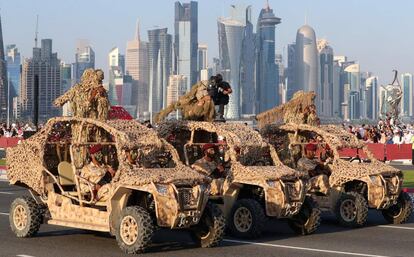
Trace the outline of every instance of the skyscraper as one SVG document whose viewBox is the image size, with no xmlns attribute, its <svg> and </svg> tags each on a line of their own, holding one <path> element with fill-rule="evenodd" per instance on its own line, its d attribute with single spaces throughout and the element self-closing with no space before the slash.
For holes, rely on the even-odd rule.
<svg viewBox="0 0 414 257">
<path fill-rule="evenodd" d="M 328 44 L 327 40 L 319 40 L 317 44 L 319 55 L 319 73 L 320 71 L 319 80 L 320 82 L 318 86 L 317 95 L 317 101 L 316 101 L 319 113 L 319 115 L 326 117 L 332 117 L 333 111 L 332 105 L 333 95 L 333 49 Z"/>
<path fill-rule="evenodd" d="M 348 107 L 349 119 L 353 120 L 356 119 L 360 119 L 361 115 L 360 104 L 361 96 L 360 91 L 361 85 L 360 87 L 361 79 L 360 68 L 359 64 L 355 63 L 346 67 L 344 70 L 347 75 L 347 83 L 349 86 L 349 98 L 348 103 L 349 103 Z"/>
<path fill-rule="evenodd" d="M 78 40 L 77 45 L 75 56 L 75 62 L 73 65 L 73 78 L 75 82 L 75 83 L 79 83 L 84 71 L 89 68 L 95 68 L 95 54 L 92 48 L 89 44 L 87 40 Z"/>
<path fill-rule="evenodd" d="M 378 92 L 378 77 L 374 76 L 370 76 L 372 77 L 367 78 L 365 82 L 366 84 L 366 100 L 367 114 L 367 118 L 375 120 L 378 118 L 379 105 Z"/>
<path fill-rule="evenodd" d="M 41 39 L 41 48 L 33 47 L 33 57 L 24 60 L 22 71 L 22 78 L 20 92 L 20 97 L 21 115 L 24 120 L 28 121 L 33 119 L 34 115 L 34 105 L 35 101 L 34 89 L 36 77 L 39 81 L 39 110 L 39 121 L 44 122 L 51 118 L 60 114 L 60 110 L 56 107 L 53 106 L 53 102 L 61 93 L 60 61 L 57 57 L 57 53 L 52 53 L 52 39 Z"/>
<path fill-rule="evenodd" d="M 1 16 L 0 18 L 0 120 L 4 120 L 3 121 L 7 119 L 7 111 L 10 110 L 10 102 L 8 106 L 8 100 L 7 102 L 8 96 L 8 92 L 7 73 L 6 61 L 5 59 L 4 48 L 2 32 Z"/>
<path fill-rule="evenodd" d="M 296 37 L 296 47 L 295 51 L 296 59 L 296 66 L 295 70 L 296 78 L 296 82 L 298 86 L 306 92 L 313 91 L 317 94 L 318 80 L 318 68 L 317 49 L 315 32 L 312 27 L 308 25 L 304 25 L 298 29 Z"/>
<path fill-rule="evenodd" d="M 402 73 L 401 76 L 402 90 L 403 96 L 401 110 L 401 114 L 405 116 L 413 116 L 413 99 L 414 95 L 413 82 L 413 75 L 409 73 Z"/>
<path fill-rule="evenodd" d="M 60 94 L 63 94 L 68 90 L 74 85 L 72 75 L 72 64 L 66 64 L 63 60 L 60 64 L 60 71 L 61 85 Z M 67 101 L 62 107 L 62 116 L 72 116 L 72 111 L 69 103 Z"/>
<path fill-rule="evenodd" d="M 200 71 L 204 69 L 207 69 L 208 65 L 208 54 L 207 56 L 208 50 L 208 46 L 205 44 L 199 44 L 198 47 L 198 71 Z"/>
<path fill-rule="evenodd" d="M 154 29 L 148 30 L 149 48 L 149 64 L 150 69 L 149 72 L 150 76 L 149 85 L 149 111 L 153 114 L 157 113 L 166 106 L 168 79 L 171 73 L 172 67 L 172 36 L 167 33 L 167 28 Z"/>
<path fill-rule="evenodd" d="M 11 97 L 14 97 L 18 95 L 20 89 L 21 61 L 21 57 L 17 47 L 13 44 L 11 45 L 7 45 L 6 48 L 6 60 L 7 64 L 8 80 L 10 87 L 10 93 Z"/>
<path fill-rule="evenodd" d="M 266 7 L 261 10 L 258 19 L 256 31 L 257 43 L 256 84 L 256 113 L 260 113 L 276 106 L 279 104 L 279 80 L 277 67 L 275 63 L 275 26 L 281 23 L 281 19 L 274 15 L 273 11 L 267 3 Z"/>
<path fill-rule="evenodd" d="M 167 106 L 178 100 L 178 98 L 186 93 L 187 82 L 187 78 L 185 76 L 181 75 L 170 75 L 167 90 Z M 181 114 L 179 111 L 176 111 L 172 113 L 168 116 L 174 116 L 177 120 Z"/>
<path fill-rule="evenodd" d="M 338 60 L 334 60 L 333 63 L 333 86 L 332 93 L 333 91 L 332 104 L 332 111 L 333 117 L 337 117 L 335 118 L 341 117 L 341 89 L 343 95 L 343 88 L 340 83 L 341 73 L 341 67 Z"/>
<path fill-rule="evenodd" d="M 295 70 L 296 68 L 296 58 L 297 60 L 296 53 L 296 43 L 292 43 L 287 45 L 287 53 L 288 57 L 287 62 L 287 75 L 286 73 L 287 79 L 287 92 L 286 99 L 287 101 L 291 100 L 295 92 L 299 91 L 299 90 L 303 89 L 302 87 L 298 85 L 296 78 Z"/>
<path fill-rule="evenodd" d="M 148 115 L 149 107 L 149 65 L 148 42 L 141 41 L 140 37 L 139 22 L 137 22 L 136 30 L 134 39 L 127 42 L 125 61 L 125 74 L 130 76 L 130 80 L 132 91 L 131 104 L 136 105 L 137 113 L 137 118 L 143 118 L 147 119 L 149 117 L 143 117 Z"/>
<path fill-rule="evenodd" d="M 72 66 L 71 64 L 67 64 L 63 62 L 61 62 L 60 67 L 61 85 L 61 93 L 59 94 L 63 94 L 73 86 L 72 73 Z"/>
<path fill-rule="evenodd" d="M 240 119 L 240 73 L 242 53 L 242 45 L 245 26 L 240 21 L 229 18 L 219 18 L 218 21 L 219 45 L 219 52 L 221 64 L 220 66 L 224 79 L 228 81 L 232 87 L 233 91 L 225 114 L 226 118 L 231 119 Z"/>
<path fill-rule="evenodd" d="M 255 34 L 253 30 L 252 15 L 252 7 L 241 4 L 236 5 L 232 5 L 230 11 L 232 19 L 237 20 L 243 24 L 244 28 L 244 33 L 242 43 L 242 52 L 240 68 L 240 100 L 241 114 L 255 114 L 256 92 L 255 75 L 256 43 L 255 45 L 256 38 Z"/>
<path fill-rule="evenodd" d="M 198 3 L 194 1 L 182 4 L 178 0 L 175 4 L 175 12 L 174 57 L 174 74 L 179 74 L 187 77 L 187 90 L 190 90 L 191 86 L 196 83 L 198 75 L 197 64 L 198 38 Z"/>
<path fill-rule="evenodd" d="M 125 60 L 124 56 L 120 53 L 119 48 L 115 47 L 113 48 L 112 48 L 108 55 L 109 70 L 108 77 L 109 99 L 111 103 L 111 104 L 115 105 L 117 104 L 121 104 L 117 95 L 119 95 L 118 91 L 122 89 L 122 84 L 118 85 L 120 80 L 123 82 L 123 79 L 125 67 Z M 117 87 L 120 87 L 121 89 L 117 89 Z M 130 103 L 127 104 L 130 105 Z"/>
</svg>

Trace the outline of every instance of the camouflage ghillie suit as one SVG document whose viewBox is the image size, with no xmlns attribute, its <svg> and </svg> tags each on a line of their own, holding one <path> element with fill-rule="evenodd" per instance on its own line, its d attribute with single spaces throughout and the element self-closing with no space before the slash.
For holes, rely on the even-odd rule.
<svg viewBox="0 0 414 257">
<path fill-rule="evenodd" d="M 72 111 L 74 117 L 99 119 L 103 121 L 107 119 L 109 108 L 109 102 L 106 90 L 102 87 L 103 74 L 103 70 L 86 69 L 81 78 L 81 82 L 75 85 L 64 94 L 56 99 L 54 102 L 54 106 L 60 107 L 69 101 Z"/>
<path fill-rule="evenodd" d="M 56 99 L 54 102 L 54 106 L 62 106 L 66 103 L 69 102 L 74 117 L 98 119 L 98 120 L 103 121 L 107 120 L 110 106 L 107 93 L 102 84 L 104 77 L 103 71 L 99 69 L 95 70 L 90 68 L 85 70 L 81 78 L 81 82 L 75 85 L 64 94 Z M 95 136 L 96 140 L 101 139 L 102 136 L 99 131 L 94 131 L 94 133 L 88 128 L 81 130 L 81 135 L 73 135 L 74 137 L 87 138 L 93 133 Z M 80 131 L 73 127 L 72 131 Z M 81 126 L 79 124 L 72 126 Z"/>
<path fill-rule="evenodd" d="M 214 103 L 208 93 L 207 88 L 209 81 L 201 81 L 192 86 L 191 90 L 187 93 L 179 98 L 178 101 L 171 104 L 166 108 L 160 111 L 156 116 L 154 120 L 156 124 L 157 123 L 165 119 L 168 115 L 170 113 L 177 110 L 180 110 L 182 114 L 184 120 L 207 121 L 213 121 L 215 117 L 215 110 Z"/>
<path fill-rule="evenodd" d="M 319 123 L 319 119 L 316 113 L 316 108 L 314 104 L 314 100 L 316 96 L 314 92 L 310 92 L 298 91 L 293 95 L 292 99 L 288 102 L 261 113 L 256 116 L 258 123 L 259 127 L 263 127 L 267 124 L 276 123 L 284 123 L 307 124 L 316 125 Z"/>
</svg>

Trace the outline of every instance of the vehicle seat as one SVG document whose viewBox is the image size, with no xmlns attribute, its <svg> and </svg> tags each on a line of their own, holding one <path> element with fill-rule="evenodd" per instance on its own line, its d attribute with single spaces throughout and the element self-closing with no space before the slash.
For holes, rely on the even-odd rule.
<svg viewBox="0 0 414 257">
<path fill-rule="evenodd" d="M 59 182 L 61 186 L 73 186 L 75 185 L 74 178 L 74 172 L 71 163 L 64 161 L 63 161 L 59 163 L 58 168 L 58 176 Z"/>
</svg>

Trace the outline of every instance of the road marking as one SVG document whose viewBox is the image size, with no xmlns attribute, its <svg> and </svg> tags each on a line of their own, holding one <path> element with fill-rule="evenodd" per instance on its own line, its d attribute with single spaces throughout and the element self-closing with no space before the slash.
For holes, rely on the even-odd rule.
<svg viewBox="0 0 414 257">
<path fill-rule="evenodd" d="M 351 252 L 336 251 L 332 250 L 328 250 L 312 248 L 300 247 L 284 245 L 275 244 L 263 243 L 254 242 L 237 240 L 227 239 L 222 240 L 225 241 L 235 243 L 249 244 L 256 245 L 274 247 L 278 248 L 282 248 L 298 250 L 306 251 L 319 252 L 337 254 L 348 255 L 355 256 L 376 257 L 390 257 L 388 256 L 376 255 L 359 253 Z"/>
<path fill-rule="evenodd" d="M 0 212 L 0 216 L 1 215 L 9 216 L 9 213 L 6 213 Z"/>
<path fill-rule="evenodd" d="M 16 257 L 33 257 L 35 256 L 27 255 L 16 255 Z"/>
<path fill-rule="evenodd" d="M 13 195 L 15 193 L 7 192 L 0 192 L 0 194 L 2 194 Z"/>
<path fill-rule="evenodd" d="M 379 225 L 378 227 L 390 228 L 399 229 L 410 230 L 414 230 L 414 227 L 405 227 L 399 226 L 383 225 Z"/>
</svg>

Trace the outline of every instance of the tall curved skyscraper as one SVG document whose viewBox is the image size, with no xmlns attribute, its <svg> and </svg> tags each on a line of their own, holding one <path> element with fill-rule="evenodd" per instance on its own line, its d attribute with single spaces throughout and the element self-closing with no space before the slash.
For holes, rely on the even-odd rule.
<svg viewBox="0 0 414 257">
<path fill-rule="evenodd" d="M 318 56 L 316 40 L 315 32 L 312 27 L 308 25 L 304 25 L 298 29 L 296 37 L 296 70 L 295 68 L 297 88 L 302 89 L 306 91 L 313 91 L 317 94 L 318 80 Z"/>
</svg>

